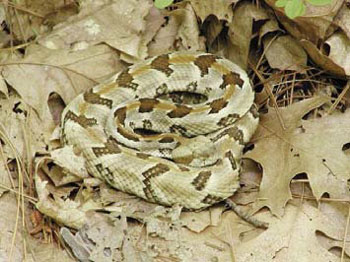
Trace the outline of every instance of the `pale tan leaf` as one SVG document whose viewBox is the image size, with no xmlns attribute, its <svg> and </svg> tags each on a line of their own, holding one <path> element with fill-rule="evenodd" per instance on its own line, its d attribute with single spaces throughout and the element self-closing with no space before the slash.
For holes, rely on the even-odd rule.
<svg viewBox="0 0 350 262">
<path fill-rule="evenodd" d="M 52 19 L 47 19 L 53 16 L 57 18 L 62 17 L 62 13 L 66 10 L 66 11 L 71 10 L 71 13 L 77 13 L 77 5 L 75 4 L 70 5 L 67 1 L 53 0 L 49 1 L 43 0 L 35 0 L 27 1 L 23 0 L 19 0 L 12 3 L 7 7 L 7 15 L 6 19 L 7 23 L 10 27 L 12 32 L 16 39 L 26 42 L 30 38 L 36 37 L 40 34 L 44 34 L 46 32 L 50 29 L 50 25 L 54 25 L 55 21 Z M 1 1 L 5 3 L 7 2 Z"/>
<path fill-rule="evenodd" d="M 178 30 L 176 39 L 178 40 L 178 49 L 180 50 L 205 51 L 204 39 L 200 36 L 199 27 L 197 22 L 197 18 L 195 14 L 191 5 L 187 3 L 183 8 L 175 10 L 171 13 L 175 20 L 178 26 Z"/>
<path fill-rule="evenodd" d="M 327 39 L 326 43 L 328 44 L 330 48 L 330 52 L 328 57 L 336 64 L 342 68 L 347 76 L 349 76 L 350 74 L 350 40 L 345 34 L 341 32 L 336 32 L 338 33 L 334 33 L 331 37 Z"/>
<path fill-rule="evenodd" d="M 146 17 L 149 13 L 152 6 L 149 1 L 125 0 L 120 0 L 104 3 L 103 1 L 87 2 L 82 8 L 79 14 L 70 18 L 67 22 L 61 24 L 55 28 L 55 30 L 46 37 L 40 39 L 40 43 L 48 47 L 57 49 L 60 48 L 69 48 L 72 44 L 83 41 L 88 43 L 90 46 L 104 42 L 118 50 L 125 53 L 130 56 L 140 59 L 144 59 L 147 55 L 145 47 L 146 42 L 151 40 L 149 34 L 145 39 L 142 35 L 146 34 Z M 150 30 L 153 32 L 156 30 Z"/>
<path fill-rule="evenodd" d="M 4 80 L 2 76 L 0 74 L 0 93 L 2 93 L 7 99 L 8 97 L 8 89 Z"/>
<path fill-rule="evenodd" d="M 108 47 L 104 45 L 95 46 L 85 50 L 73 52 L 66 50 L 52 50 L 37 46 L 33 46 L 27 49 L 27 55 L 23 60 L 8 61 L 6 66 L 2 66 L 2 76 L 20 95 L 26 103 L 36 110 L 40 118 L 49 122 L 52 118 L 47 102 L 51 93 L 55 92 L 61 96 L 63 100 L 67 103 L 78 94 L 97 83 L 94 79 L 100 79 L 119 70 L 124 67 L 120 64 L 119 57 Z"/>
<path fill-rule="evenodd" d="M 207 210 L 198 213 L 192 212 L 185 212 L 181 213 L 181 220 L 182 224 L 188 228 L 190 230 L 194 232 L 199 233 L 206 229 L 207 227 L 212 226 L 216 226 L 218 225 L 220 220 L 221 220 L 221 215 L 224 211 L 223 207 L 212 207 Z"/>
<path fill-rule="evenodd" d="M 65 146 L 65 147 L 58 149 L 55 150 L 51 152 L 51 156 L 54 162 L 68 172 L 78 177 L 83 178 L 88 178 L 89 176 L 85 167 L 85 159 L 81 156 L 77 156 L 73 151 L 73 146 Z"/>
<path fill-rule="evenodd" d="M 8 99 L 0 99 L 1 106 L 0 115 L 0 127 L 5 137 L 0 138 L 6 143 L 3 147 L 7 160 L 11 160 L 17 157 L 22 157 L 27 161 L 32 161 L 32 157 L 38 152 L 43 153 L 47 152 L 46 143 L 49 136 L 43 129 L 35 130 L 35 127 L 40 126 L 52 127 L 49 122 L 44 124 L 38 117 L 33 110 L 24 103 L 22 99 L 12 93 Z"/>
<path fill-rule="evenodd" d="M 311 187 L 316 198 L 319 199 L 323 193 L 328 192 L 331 197 L 345 199 L 350 198 L 344 182 L 350 175 L 350 163 L 342 151 L 342 145 L 350 141 L 350 133 L 344 131 L 350 123 L 347 123 L 348 114 L 324 117 L 320 119 L 308 120 L 302 120 L 303 116 L 313 109 L 325 103 L 329 99 L 328 97 L 316 97 L 293 104 L 285 108 L 279 108 L 280 113 L 285 125 L 286 129 L 283 129 L 274 108 L 270 108 L 267 114 L 261 115 L 259 127 L 253 139 L 254 143 L 254 149 L 246 154 L 245 156 L 254 160 L 261 164 L 264 172 L 259 194 L 260 201 L 256 204 L 257 208 L 265 206 L 269 207 L 274 214 L 282 215 L 284 206 L 291 197 L 289 186 L 291 179 L 299 173 L 307 173 Z M 334 128 L 339 123 L 342 127 Z"/>
<path fill-rule="evenodd" d="M 311 42 L 307 40 L 301 40 L 300 42 L 311 58 L 316 64 L 327 71 L 334 74 L 339 75 L 345 75 L 345 72 L 343 68 L 335 63 L 335 62 L 326 55 L 321 52 L 317 47 L 316 45 Z"/>
<path fill-rule="evenodd" d="M 175 50 L 174 48 L 174 44 L 178 36 L 179 25 L 177 21 L 174 16 L 169 16 L 169 19 L 167 23 L 162 27 L 161 27 L 148 47 L 148 52 L 150 56 L 154 56 L 166 53 Z"/>
<path fill-rule="evenodd" d="M 50 192 L 47 187 L 48 181 L 41 179 L 37 173 L 35 179 L 36 193 L 37 191 L 39 201 L 35 205 L 38 210 L 42 213 L 52 218 L 61 224 L 77 229 L 82 227 L 86 222 L 88 217 L 85 211 L 80 208 L 81 203 L 69 199 L 63 200 L 57 197 L 55 200 L 50 197 Z"/>
<path fill-rule="evenodd" d="M 258 236 L 248 241 L 244 241 L 235 246 L 237 262 L 263 261 L 287 261 L 291 262 L 310 261 L 326 261 L 335 262 L 340 259 L 321 246 L 320 246 L 316 235 L 316 231 L 327 231 L 330 237 L 341 239 L 344 230 L 343 225 L 340 225 L 331 218 L 323 214 L 317 209 L 306 203 L 297 205 L 293 204 L 287 205 L 285 214 L 282 219 L 270 225 L 269 228 Z"/>
<path fill-rule="evenodd" d="M 32 237 L 28 237 L 26 238 L 27 250 L 30 250 L 30 254 L 27 254 L 27 256 L 25 260 L 21 260 L 24 262 L 44 262 L 51 261 L 70 262 L 77 261 L 71 257 L 66 250 L 61 249 L 51 243 L 45 243 L 41 240 L 36 239 Z M 0 256 L 0 261 L 2 261 L 1 258 Z"/>
<path fill-rule="evenodd" d="M 202 22 L 210 15 L 214 15 L 215 16 L 220 20 L 225 20 L 229 22 L 232 20 L 232 5 L 238 2 L 238 0 L 218 0 L 214 1 L 210 0 L 190 0 L 192 6 L 195 11 L 196 15 L 199 16 Z"/>
<path fill-rule="evenodd" d="M 275 38 L 272 36 L 268 36 L 270 37 L 265 37 L 263 41 L 265 49 L 265 54 L 269 64 L 273 68 L 284 70 L 289 70 L 302 71 L 306 68 L 307 62 L 307 55 L 300 43 L 290 36 L 283 36 Z"/>
<path fill-rule="evenodd" d="M 306 6 L 306 10 L 304 15 L 300 17 L 293 19 L 289 19 L 285 14 L 283 8 L 277 8 L 275 5 L 276 0 L 267 0 L 266 2 L 274 9 L 279 21 L 280 21 L 288 33 L 290 34 L 298 40 L 304 39 L 316 44 L 320 41 L 324 40 L 328 36 L 337 28 L 333 26 L 332 22 L 335 16 L 342 6 L 344 2 L 343 0 L 332 0 L 330 5 L 317 6 L 309 4 L 305 0 Z"/>
<path fill-rule="evenodd" d="M 334 23 L 340 27 L 349 39 L 350 39 L 350 9 L 348 8 L 341 8 L 338 13 L 334 20 Z"/>
<path fill-rule="evenodd" d="M 230 41 L 230 45 L 227 49 L 225 56 L 239 65 L 246 70 L 248 66 L 248 58 L 249 54 L 250 46 L 253 30 L 253 21 L 266 20 L 270 17 L 265 10 L 258 7 L 252 3 L 246 2 L 241 2 L 235 7 L 234 12 L 234 18 L 229 25 L 229 30 L 228 34 Z"/>
<path fill-rule="evenodd" d="M 65 241 L 78 259 L 82 260 L 99 261 L 118 261 L 124 256 L 129 256 L 132 254 L 121 254 L 123 244 L 125 244 L 127 235 L 127 228 L 126 217 L 122 216 L 119 218 L 112 219 L 105 215 L 96 213 L 89 217 L 86 225 L 82 228 L 74 235 L 66 228 L 61 228 L 61 233 Z M 104 252 L 107 248 L 110 252 Z"/>
</svg>

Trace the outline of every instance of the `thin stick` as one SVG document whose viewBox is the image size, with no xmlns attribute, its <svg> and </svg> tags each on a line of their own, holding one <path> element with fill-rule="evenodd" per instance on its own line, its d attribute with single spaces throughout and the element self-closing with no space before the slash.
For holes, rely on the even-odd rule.
<svg viewBox="0 0 350 262">
<path fill-rule="evenodd" d="M 227 206 L 231 209 L 242 219 L 248 223 L 256 227 L 266 229 L 268 228 L 269 224 L 267 223 L 254 218 L 250 215 L 244 211 L 235 203 L 231 200 L 230 199 L 226 199 L 225 202 Z"/>
</svg>

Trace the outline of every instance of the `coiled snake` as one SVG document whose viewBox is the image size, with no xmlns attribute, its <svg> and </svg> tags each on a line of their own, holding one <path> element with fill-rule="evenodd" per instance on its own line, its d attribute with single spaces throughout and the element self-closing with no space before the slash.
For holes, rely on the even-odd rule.
<svg viewBox="0 0 350 262">
<path fill-rule="evenodd" d="M 169 206 L 177 203 L 188 209 L 197 209 L 207 207 L 232 195 L 239 186 L 240 160 L 243 147 L 250 139 L 258 124 L 258 117 L 253 103 L 254 94 L 245 71 L 231 61 L 212 54 L 201 53 L 177 52 L 158 56 L 136 64 L 117 74 L 107 82 L 99 85 L 77 96 L 64 110 L 61 122 L 61 139 L 64 144 L 70 144 L 83 153 L 88 171 L 94 176 L 104 180 L 112 186 L 122 191 L 136 195 L 146 200 Z"/>
</svg>

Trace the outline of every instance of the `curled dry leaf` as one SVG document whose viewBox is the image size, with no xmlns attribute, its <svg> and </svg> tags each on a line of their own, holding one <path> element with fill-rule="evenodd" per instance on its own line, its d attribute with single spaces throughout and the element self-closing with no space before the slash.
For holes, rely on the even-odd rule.
<svg viewBox="0 0 350 262">
<path fill-rule="evenodd" d="M 228 48 L 224 50 L 225 56 L 239 65 L 246 70 L 248 67 L 248 59 L 250 47 L 253 31 L 253 23 L 256 21 L 266 20 L 270 19 L 270 17 L 266 10 L 259 8 L 252 3 L 246 2 L 241 2 L 237 4 L 234 10 L 234 18 L 229 25 L 229 30 L 228 34 L 230 41 Z"/>
<path fill-rule="evenodd" d="M 6 158 L 6 163 L 16 158 L 24 157 L 25 160 L 31 162 L 34 155 L 38 152 L 43 153 L 47 153 L 46 142 L 50 134 L 41 129 L 36 131 L 34 127 L 44 126 L 43 122 L 35 113 L 22 99 L 12 93 L 8 99 L 0 99 L 0 128 L 4 137 L 0 138 L 5 143 L 3 147 Z"/>
<path fill-rule="evenodd" d="M 47 102 L 51 93 L 57 93 L 67 103 L 78 94 L 96 84 L 98 80 L 123 68 L 118 55 L 105 45 L 95 46 L 85 50 L 73 52 L 66 50 L 52 50 L 34 45 L 27 49 L 27 54 L 25 58 L 7 62 L 7 65 L 1 68 L 2 75 L 6 82 L 15 89 L 26 103 L 35 109 L 40 118 L 45 120 L 44 125 L 47 121 L 52 124 L 52 117 Z"/>
<path fill-rule="evenodd" d="M 263 171 L 263 177 L 258 198 L 262 199 L 256 203 L 257 210 L 264 206 L 269 207 L 273 214 L 280 216 L 283 214 L 283 208 L 291 196 L 289 185 L 292 178 L 298 174 L 305 173 L 308 177 L 313 193 L 318 201 L 326 191 L 332 198 L 345 199 L 350 199 L 346 183 L 350 176 L 350 162 L 342 150 L 343 146 L 350 141 L 350 133 L 345 131 L 350 129 L 350 111 L 323 117 L 318 119 L 302 120 L 304 115 L 328 101 L 328 97 L 315 97 L 291 105 L 285 108 L 279 108 L 286 129 L 283 129 L 274 109 L 270 108 L 268 114 L 262 115 L 258 129 L 253 139 L 255 147 L 252 151 L 248 152 L 245 156 L 261 164 Z"/>
<path fill-rule="evenodd" d="M 46 37 L 41 38 L 39 42 L 45 46 L 55 49 L 63 48 L 68 49 L 74 44 L 80 42 L 86 42 L 89 46 L 101 43 L 106 43 L 116 49 L 132 57 L 139 59 L 144 59 L 147 55 L 147 50 L 145 47 L 157 30 L 146 28 L 146 18 L 153 6 L 149 1 L 125 0 L 121 0 L 116 2 L 100 1 L 90 2 L 82 6 L 80 13 L 75 16 L 70 17 L 68 21 L 59 25 Z"/>
<path fill-rule="evenodd" d="M 328 56 L 332 61 L 343 69 L 345 73 L 345 75 L 350 76 L 350 39 L 342 32 L 337 32 L 327 39 L 326 44 L 328 44 L 329 48 L 330 48 L 330 52 Z"/>
<path fill-rule="evenodd" d="M 328 236 L 334 239 L 343 239 L 344 224 L 339 224 L 330 217 L 325 215 L 321 211 L 307 203 L 298 203 L 297 205 L 291 204 L 287 205 L 285 214 L 281 220 L 270 223 L 270 227 L 259 235 L 252 239 L 238 243 L 234 246 L 236 262 L 271 261 L 287 261 L 291 262 L 308 261 L 327 261 L 334 262 L 339 261 L 339 258 L 320 245 L 316 235 L 316 231 L 326 232 Z"/>
<path fill-rule="evenodd" d="M 54 219 L 59 223 L 74 228 L 81 228 L 86 222 L 88 217 L 87 217 L 86 213 L 79 208 L 80 204 L 69 199 L 65 200 L 58 198 L 54 200 L 50 198 L 50 193 L 47 187 L 48 182 L 43 180 L 36 174 L 35 181 L 36 189 L 38 196 L 39 201 L 36 204 L 36 208 L 42 213 Z"/>
<path fill-rule="evenodd" d="M 316 44 L 320 41 L 322 41 L 328 37 L 336 28 L 333 24 L 334 18 L 344 3 L 344 0 L 333 0 L 330 5 L 317 6 L 308 4 L 304 15 L 296 18 L 292 20 L 285 16 L 285 14 L 282 8 L 277 8 L 275 5 L 276 0 L 268 0 L 265 2 L 271 6 L 274 10 L 280 23 L 282 24 L 289 34 L 290 34 L 298 40 L 304 39 L 312 42 Z"/>
<path fill-rule="evenodd" d="M 275 38 L 271 36 L 266 36 L 263 41 L 265 49 L 265 54 L 268 62 L 271 67 L 282 70 L 289 70 L 302 71 L 306 68 L 307 62 L 307 55 L 300 43 L 290 36 L 283 36 Z"/>
<path fill-rule="evenodd" d="M 65 227 L 61 228 L 60 232 L 63 238 L 77 258 L 83 261 L 87 260 L 92 261 L 121 261 L 123 256 L 129 256 L 129 254 L 123 254 L 123 245 L 125 245 L 128 240 L 127 239 L 128 229 L 125 216 L 120 216 L 120 218 L 114 218 L 113 220 L 102 214 L 96 214 L 96 213 L 88 218 L 87 224 L 74 235 Z M 109 250 L 109 252 L 105 252 L 105 250 Z"/>
<path fill-rule="evenodd" d="M 210 0 L 190 0 L 190 2 L 196 14 L 200 18 L 202 22 L 210 15 L 214 15 L 215 16 L 220 20 L 224 20 L 230 22 L 232 21 L 232 16 L 233 14 L 232 9 L 234 4 L 238 2 L 238 0 L 218 0 L 214 1 Z"/>
<path fill-rule="evenodd" d="M 178 46 L 178 50 L 189 50 L 196 51 L 205 50 L 204 39 L 200 37 L 199 27 L 197 22 L 197 18 L 192 7 L 189 3 L 185 3 L 184 8 L 179 9 L 172 11 L 171 15 L 175 20 L 178 26 L 177 37 L 178 43 L 176 43 Z"/>
<path fill-rule="evenodd" d="M 335 63 L 335 62 L 326 55 L 321 52 L 313 43 L 307 40 L 301 40 L 300 43 L 302 44 L 304 48 L 315 63 L 316 63 L 322 68 L 331 73 L 338 75 L 345 75 L 345 72 L 343 68 Z"/>
<path fill-rule="evenodd" d="M 51 157 L 55 163 L 64 169 L 69 174 L 82 178 L 88 178 L 89 176 L 85 167 L 85 159 L 81 156 L 77 156 L 73 151 L 73 146 L 65 146 L 65 147 L 58 149 L 55 150 L 51 152 Z"/>
<path fill-rule="evenodd" d="M 340 27 L 349 39 L 350 39 L 350 9 L 348 8 L 341 8 L 338 13 L 334 20 L 334 23 Z"/>
</svg>

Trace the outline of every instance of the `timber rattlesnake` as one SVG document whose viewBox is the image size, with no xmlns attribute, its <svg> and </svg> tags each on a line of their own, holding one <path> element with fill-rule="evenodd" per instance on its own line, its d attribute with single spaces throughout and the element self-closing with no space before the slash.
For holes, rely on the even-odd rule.
<svg viewBox="0 0 350 262">
<path fill-rule="evenodd" d="M 94 176 L 104 180 L 117 189 L 136 195 L 149 201 L 165 205 L 179 204 L 187 209 L 197 209 L 207 207 L 232 195 L 239 186 L 240 159 L 244 145 L 249 141 L 258 124 L 258 116 L 253 102 L 254 94 L 245 71 L 230 61 L 212 54 L 200 53 L 177 52 L 158 56 L 136 64 L 117 74 L 110 80 L 91 89 L 77 96 L 64 110 L 61 123 L 61 139 L 64 144 L 70 144 L 83 153 L 88 171 Z M 186 100 L 186 94 L 201 98 Z"/>
</svg>

